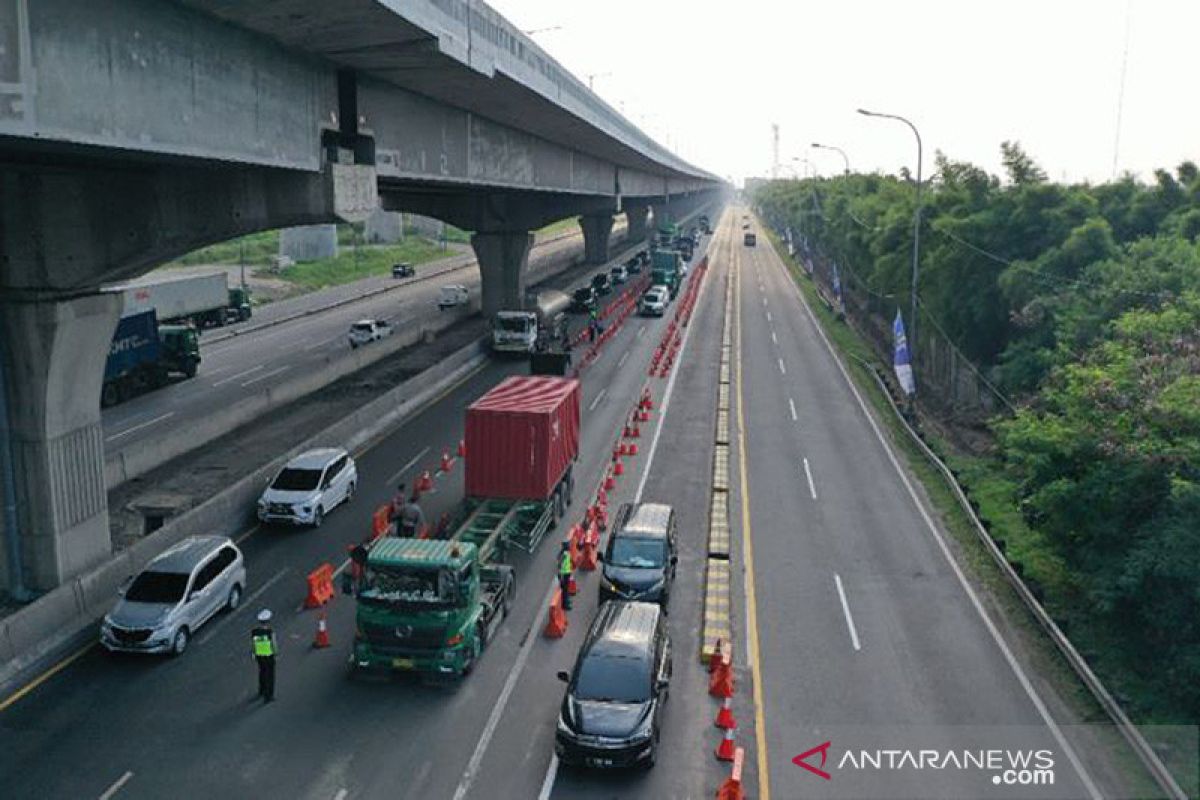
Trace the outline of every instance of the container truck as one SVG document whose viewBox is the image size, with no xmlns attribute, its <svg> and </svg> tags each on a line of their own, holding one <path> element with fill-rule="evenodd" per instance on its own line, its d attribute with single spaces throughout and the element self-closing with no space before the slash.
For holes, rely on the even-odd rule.
<svg viewBox="0 0 1200 800">
<path fill-rule="evenodd" d="M 456 678 L 468 674 L 506 616 L 515 590 L 516 576 L 506 557 L 517 550 L 531 553 L 559 521 L 571 499 L 581 426 L 578 380 L 544 376 L 510 376 L 466 409 L 465 496 L 451 515 L 442 539 L 384 537 L 371 548 L 361 576 L 355 583 L 356 635 L 349 662 L 359 671 L 409 671 L 431 678 Z"/>
<path fill-rule="evenodd" d="M 660 250 L 653 251 L 651 258 L 651 285 L 661 285 L 667 288 L 672 299 L 676 298 L 682 278 L 682 256 L 677 250 Z"/>
<path fill-rule="evenodd" d="M 494 351 L 501 353 L 513 353 L 532 354 L 535 350 L 540 336 L 550 341 L 562 339 L 566 329 L 566 312 L 571 308 L 572 298 L 564 292 L 553 290 L 545 290 L 529 297 L 527 301 L 528 310 L 504 310 L 497 312 L 493 320 L 492 333 L 492 346 Z"/>
<path fill-rule="evenodd" d="M 190 321 L 200 327 L 220 326 L 227 323 L 248 320 L 252 314 L 249 289 L 240 286 L 228 287 L 226 272 L 168 275 L 156 273 L 120 287 L 124 297 L 124 312 L 128 313 L 153 309 L 159 320 L 165 322 Z"/>
<path fill-rule="evenodd" d="M 142 392 L 164 386 L 173 374 L 182 374 L 186 379 L 194 376 L 201 360 L 196 329 L 188 325 L 159 325 L 153 308 L 124 315 L 119 321 L 105 366 L 101 396 L 101 407 L 111 406 Z"/>
</svg>

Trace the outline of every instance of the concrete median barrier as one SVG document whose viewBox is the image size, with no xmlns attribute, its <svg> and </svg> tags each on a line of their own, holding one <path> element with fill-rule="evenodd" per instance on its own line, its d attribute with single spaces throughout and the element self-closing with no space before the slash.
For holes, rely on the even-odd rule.
<svg viewBox="0 0 1200 800">
<path fill-rule="evenodd" d="M 292 455 L 332 442 L 357 451 L 384 436 L 483 363 L 487 356 L 483 339 L 474 341 L 427 370 L 415 376 L 239 480 L 187 512 L 171 520 L 149 536 L 142 538 L 94 569 L 67 582 L 0 621 L 0 696 L 4 696 L 40 667 L 93 635 L 96 622 L 110 609 L 122 582 L 167 548 L 189 536 L 203 533 L 234 536 L 254 524 L 254 503 L 267 481 Z"/>
</svg>

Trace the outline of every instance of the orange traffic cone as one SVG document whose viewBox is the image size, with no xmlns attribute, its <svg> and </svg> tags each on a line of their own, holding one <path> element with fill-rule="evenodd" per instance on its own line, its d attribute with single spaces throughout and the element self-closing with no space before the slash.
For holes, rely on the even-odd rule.
<svg viewBox="0 0 1200 800">
<path fill-rule="evenodd" d="M 613 470 L 613 474 L 617 476 L 622 476 L 624 472 L 623 462 L 618 459 L 615 463 Z"/>
<path fill-rule="evenodd" d="M 457 456 L 460 458 L 466 458 L 466 449 L 465 440 L 460 439 L 458 444 L 457 451 Z"/>
<path fill-rule="evenodd" d="M 718 760 L 732 762 L 735 757 L 735 753 L 734 736 L 736 728 L 730 728 L 725 730 L 722 741 L 716 750 L 716 756 Z"/>
<path fill-rule="evenodd" d="M 453 461 L 450 456 L 448 450 L 444 450 L 442 456 L 440 466 L 440 471 L 443 473 L 449 473 L 453 466 Z"/>
<path fill-rule="evenodd" d="M 562 597 L 560 589 L 556 589 L 550 604 L 547 623 L 542 634 L 547 638 L 561 638 L 566 632 L 568 625 L 567 617 L 562 608 Z"/>
<path fill-rule="evenodd" d="M 713 697 L 730 698 L 734 693 L 734 679 L 732 667 L 727 661 L 722 660 L 715 671 L 710 674 L 709 693 Z"/>
<path fill-rule="evenodd" d="M 573 574 L 568 578 L 568 593 L 570 596 L 574 596 L 578 593 L 578 589 L 576 581 Z"/>
<path fill-rule="evenodd" d="M 722 704 L 714 723 L 716 727 L 726 730 L 736 728 L 736 722 L 731 709 L 731 698 L 727 697 L 723 699 Z"/>
<path fill-rule="evenodd" d="M 610 491 L 616 489 L 616 482 L 613 473 L 609 472 L 606 477 L 604 485 L 605 489 Z"/>
<path fill-rule="evenodd" d="M 315 638 L 313 643 L 313 647 L 319 649 L 330 647 L 330 640 L 327 628 L 326 615 L 323 611 L 318 618 L 318 624 Z"/>
<path fill-rule="evenodd" d="M 418 479 L 416 488 L 420 492 L 425 493 L 433 490 L 433 481 L 430 472 L 426 469 Z"/>
<path fill-rule="evenodd" d="M 634 456 L 638 455 L 638 446 L 636 442 L 630 442 L 626 452 L 630 456 Z"/>
</svg>

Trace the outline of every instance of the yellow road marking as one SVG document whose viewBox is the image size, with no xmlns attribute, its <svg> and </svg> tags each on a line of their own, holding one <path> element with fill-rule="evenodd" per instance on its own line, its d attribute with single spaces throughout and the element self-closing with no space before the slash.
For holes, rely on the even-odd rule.
<svg viewBox="0 0 1200 800">
<path fill-rule="evenodd" d="M 7 698 L 0 703 L 0 713 L 11 706 L 62 670 L 80 658 L 95 646 L 96 642 L 90 642 L 77 651 L 63 659 Z"/>
<path fill-rule="evenodd" d="M 759 645 L 749 498 L 743 394 L 742 334 L 740 305 L 735 301 L 735 317 L 737 348 L 735 355 L 736 371 L 736 407 L 741 497 L 741 510 L 745 567 L 745 588 L 747 608 L 748 639 L 751 656 L 759 793 L 760 800 L 770 800 L 770 790 Z M 741 263 L 740 250 L 734 246 L 734 296 L 740 299 L 740 271 Z"/>
</svg>

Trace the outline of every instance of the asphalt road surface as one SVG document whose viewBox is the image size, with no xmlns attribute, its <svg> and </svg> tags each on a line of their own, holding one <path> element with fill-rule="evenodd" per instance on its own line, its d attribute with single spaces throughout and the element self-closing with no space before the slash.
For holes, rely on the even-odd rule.
<svg viewBox="0 0 1200 800">
<path fill-rule="evenodd" d="M 391 498 L 396 482 L 437 463 L 441 451 L 461 439 L 464 407 L 506 375 L 528 369 L 522 361 L 490 361 L 391 435 L 357 456 L 360 484 L 354 503 L 331 512 L 321 530 L 249 530 L 240 537 L 249 572 L 245 599 L 237 611 L 220 615 L 202 629 L 184 656 L 174 659 L 113 656 L 93 646 L 61 664 L 21 697 L 0 702 L 0 785 L 4 798 L 203 798 L 216 797 L 365 798 L 536 797 L 552 764 L 550 738 L 563 688 L 552 673 L 569 666 L 595 604 L 596 576 L 584 576 L 568 639 L 552 641 L 540 637 L 555 560 L 555 542 L 544 543 L 532 556 L 513 559 L 519 576 L 516 602 L 508 619 L 470 677 L 455 688 L 431 688 L 411 679 L 355 680 L 348 674 L 347 659 L 353 634 L 353 602 L 338 595 L 329 607 L 330 650 L 312 650 L 317 615 L 301 609 L 305 574 L 324 561 L 343 565 L 347 546 L 367 535 L 372 509 Z M 699 575 L 682 578 L 673 601 L 678 687 L 673 691 L 669 755 L 642 784 L 610 784 L 564 773 L 561 796 L 703 796 L 716 785 L 700 773 L 712 760 L 686 746 L 682 728 L 708 724 L 708 705 L 695 656 Z M 646 367 L 666 323 L 632 316 L 582 376 L 584 429 L 572 517 L 578 517 L 608 464 L 613 437 L 648 379 L 658 397 L 667 381 L 646 378 Z M 707 459 L 687 436 L 688 424 L 712 425 L 671 410 L 646 495 L 686 505 L 672 496 L 707 478 Z M 248 635 L 256 610 L 272 607 L 281 646 L 276 703 L 258 704 Z M 460 498 L 462 467 L 457 467 L 423 501 L 427 516 L 436 519 Z M 687 541 L 702 548 L 701 523 L 696 508 L 686 512 Z M 625 497 L 634 494 L 642 466 L 635 462 L 620 484 Z M 685 550 L 681 573 L 697 566 L 697 550 Z M 719 296 L 708 288 L 702 306 Z M 665 786 L 656 794 L 636 787 Z"/>
<path fill-rule="evenodd" d="M 924 510 L 837 363 L 776 254 L 760 231 L 757 248 L 735 247 L 740 364 L 735 365 L 735 402 L 740 405 L 749 515 L 734 512 L 734 521 L 752 543 L 757 650 L 741 663 L 757 662 L 761 682 L 756 737 L 741 737 L 757 767 L 765 767 L 769 785 L 760 780 L 755 797 L 929 797 L 1098 797 L 1092 778 L 1075 763 L 1076 753 L 1047 710 L 1044 701 L 946 553 L 945 535 Z M 997 749 L 1004 752 L 1046 750 L 1053 754 L 1053 787 L 997 785 L 1002 769 L 854 767 L 845 754 L 880 750 L 936 750 L 940 764 L 946 751 Z M 827 778 L 792 762 L 793 758 L 828 743 L 826 764 L 817 750 L 802 761 L 831 775 Z"/>
<path fill-rule="evenodd" d="M 195 378 L 179 381 L 102 411 L 106 453 L 109 458 L 149 437 L 168 435 L 190 420 L 200 419 L 212 409 L 228 405 L 301 373 L 318 369 L 350 352 L 347 336 L 352 321 L 367 318 L 387 319 L 400 331 L 402 326 L 418 326 L 440 314 L 435 302 L 442 284 L 463 283 L 478 301 L 479 272 L 473 255 L 456 255 L 447 261 L 459 268 L 428 280 L 404 279 L 395 290 L 229 338 L 227 332 L 261 324 L 282 315 L 290 315 L 388 284 L 391 278 L 374 278 L 269 305 L 248 323 L 205 332 L 201 338 L 202 363 Z M 581 235 L 547 241 L 534 251 L 530 259 L 563 258 L 581 246 Z M 575 270 L 546 281 L 552 288 L 575 277 Z M 422 270 L 442 270 L 446 267 L 437 261 L 418 267 L 418 277 Z"/>
</svg>

